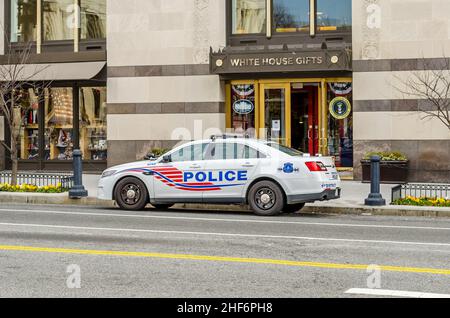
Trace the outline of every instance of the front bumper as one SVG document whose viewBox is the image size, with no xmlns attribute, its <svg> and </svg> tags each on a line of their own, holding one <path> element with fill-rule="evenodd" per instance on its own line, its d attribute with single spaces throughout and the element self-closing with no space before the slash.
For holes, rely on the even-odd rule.
<svg viewBox="0 0 450 318">
<path fill-rule="evenodd" d="M 97 189 L 97 198 L 100 200 L 112 200 L 113 194 L 112 196 L 113 186 L 112 188 L 113 183 L 112 182 L 108 182 L 105 180 L 109 178 L 105 178 L 100 180 Z"/>
<path fill-rule="evenodd" d="M 289 204 L 306 203 L 312 203 L 316 201 L 326 201 L 340 199 L 342 190 L 339 188 L 332 190 L 326 190 L 320 193 L 314 194 L 307 194 L 293 195 L 287 196 L 287 202 Z"/>
</svg>

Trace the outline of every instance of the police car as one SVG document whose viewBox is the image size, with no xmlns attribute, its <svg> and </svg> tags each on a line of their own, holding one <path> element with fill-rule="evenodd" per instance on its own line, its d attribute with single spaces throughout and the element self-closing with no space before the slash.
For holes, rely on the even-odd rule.
<svg viewBox="0 0 450 318">
<path fill-rule="evenodd" d="M 105 200 L 115 200 L 120 208 L 128 210 L 143 210 L 149 203 L 158 209 L 167 209 L 178 203 L 248 204 L 257 215 L 268 216 L 299 211 L 306 203 L 337 199 L 341 194 L 341 183 L 332 158 L 326 157 L 313 157 L 290 148 L 282 146 L 277 143 L 235 136 L 215 136 L 208 140 L 191 142 L 178 147 L 157 159 L 127 164 L 110 168 L 104 172 L 98 186 L 98 198 Z"/>
</svg>

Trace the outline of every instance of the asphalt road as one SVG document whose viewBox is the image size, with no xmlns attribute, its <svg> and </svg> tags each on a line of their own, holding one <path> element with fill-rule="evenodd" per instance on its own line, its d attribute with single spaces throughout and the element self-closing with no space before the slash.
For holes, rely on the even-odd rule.
<svg viewBox="0 0 450 318">
<path fill-rule="evenodd" d="M 448 296 L 450 292 L 450 219 L 382 217 L 287 215 L 269 218 L 263 218 L 243 213 L 184 211 L 163 212 L 150 209 L 143 212 L 128 212 L 112 209 L 54 206 L 29 206 L 0 206 L 0 297 L 245 297 L 374 297 L 373 293 L 409 297 Z M 380 272 L 367 269 L 369 265 L 377 265 Z"/>
</svg>

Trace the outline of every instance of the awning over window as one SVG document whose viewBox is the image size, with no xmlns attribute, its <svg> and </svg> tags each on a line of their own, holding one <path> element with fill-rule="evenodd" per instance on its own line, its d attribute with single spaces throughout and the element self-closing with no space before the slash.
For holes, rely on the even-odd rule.
<svg viewBox="0 0 450 318">
<path fill-rule="evenodd" d="M 16 80 L 29 82 L 34 81 L 52 81 L 75 80 L 89 80 L 97 76 L 105 66 L 107 62 L 101 61 L 103 62 L 91 62 L 69 63 L 36 64 L 16 65 L 0 65 L 0 81 L 7 81 L 11 80 L 11 77 L 15 77 Z M 12 74 L 17 74 L 14 76 L 10 75 Z"/>
</svg>

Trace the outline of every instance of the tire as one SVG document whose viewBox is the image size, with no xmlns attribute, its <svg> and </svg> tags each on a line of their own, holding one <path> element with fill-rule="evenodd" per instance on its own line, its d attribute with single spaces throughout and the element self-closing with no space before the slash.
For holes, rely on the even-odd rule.
<svg viewBox="0 0 450 318">
<path fill-rule="evenodd" d="M 127 177 L 119 181 L 116 186 L 115 191 L 115 199 L 120 208 L 126 210 L 138 211 L 144 209 L 149 201 L 149 196 L 148 191 L 144 183 L 140 180 L 136 178 L 131 177 Z"/>
<path fill-rule="evenodd" d="M 158 210 L 166 210 L 170 209 L 173 205 L 174 204 L 152 204 L 153 207 Z"/>
<path fill-rule="evenodd" d="M 256 215 L 263 216 L 275 216 L 280 214 L 284 206 L 284 195 L 282 189 L 275 183 L 271 181 L 260 181 L 251 187 L 248 196 L 248 201 L 251 208 Z"/>
<path fill-rule="evenodd" d="M 283 212 L 286 213 L 295 213 L 301 210 L 305 207 L 305 203 L 302 203 L 298 204 L 287 205 L 283 208 Z"/>
</svg>

